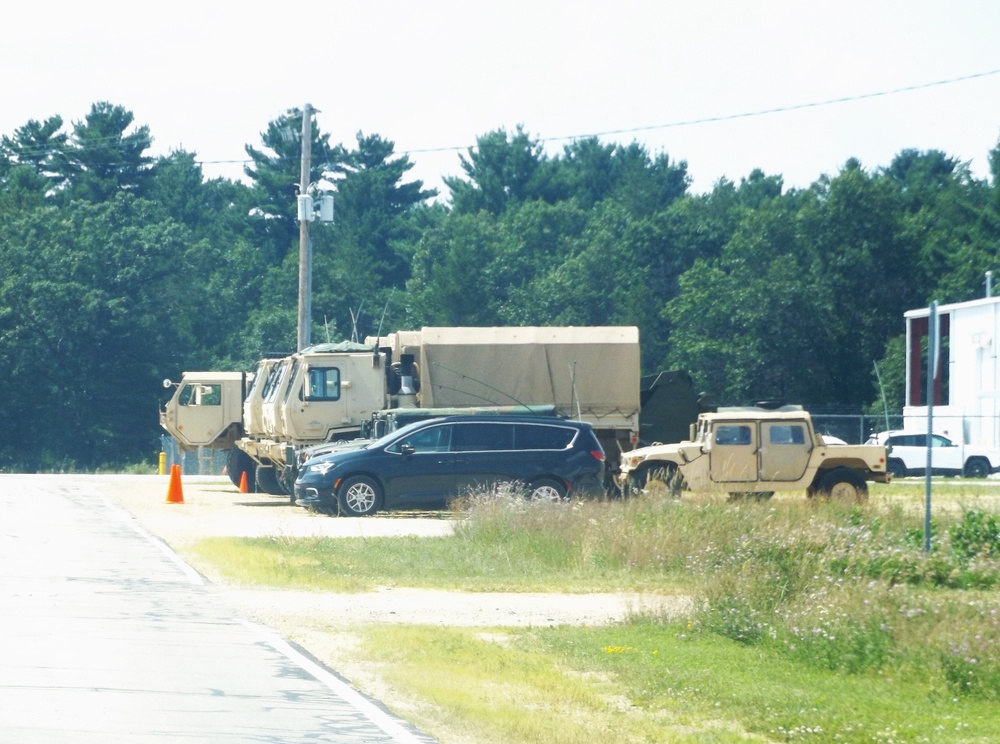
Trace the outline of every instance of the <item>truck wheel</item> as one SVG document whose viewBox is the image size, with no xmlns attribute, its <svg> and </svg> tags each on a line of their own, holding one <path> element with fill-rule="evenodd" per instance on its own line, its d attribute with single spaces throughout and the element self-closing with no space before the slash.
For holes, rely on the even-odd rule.
<svg viewBox="0 0 1000 744">
<path fill-rule="evenodd" d="M 339 490 L 338 500 L 341 514 L 348 516 L 366 516 L 376 513 L 381 506 L 382 502 L 381 488 L 377 482 L 366 476 L 356 476 L 346 479 Z"/>
<path fill-rule="evenodd" d="M 984 478 L 989 474 L 991 469 L 988 461 L 980 457 L 973 457 L 966 462 L 963 475 L 968 478 Z"/>
<path fill-rule="evenodd" d="M 887 463 L 887 471 L 895 478 L 904 478 L 907 474 L 907 469 L 904 462 L 897 458 L 890 458 Z"/>
<path fill-rule="evenodd" d="M 265 493 L 271 495 L 285 495 L 285 491 L 279 481 L 274 467 L 270 466 L 259 466 L 256 471 L 256 481 L 258 486 Z"/>
<path fill-rule="evenodd" d="M 530 484 L 528 495 L 529 500 L 535 502 L 541 502 L 556 503 L 561 501 L 566 498 L 566 490 L 558 481 L 548 478 L 542 478 Z"/>
<path fill-rule="evenodd" d="M 294 483 L 297 476 L 297 471 L 292 467 L 286 466 L 280 470 L 277 476 L 278 482 L 282 489 L 282 493 L 289 496 L 290 505 L 295 505 Z"/>
<path fill-rule="evenodd" d="M 821 478 L 817 492 L 822 497 L 847 503 L 862 503 L 868 501 L 868 491 L 867 484 L 863 477 L 855 471 L 844 467 L 832 469 Z"/>
<path fill-rule="evenodd" d="M 230 449 L 227 458 L 226 471 L 230 479 L 237 488 L 240 486 L 242 474 L 246 472 L 248 485 L 254 484 L 256 476 L 256 463 L 251 457 L 234 445 Z"/>
</svg>

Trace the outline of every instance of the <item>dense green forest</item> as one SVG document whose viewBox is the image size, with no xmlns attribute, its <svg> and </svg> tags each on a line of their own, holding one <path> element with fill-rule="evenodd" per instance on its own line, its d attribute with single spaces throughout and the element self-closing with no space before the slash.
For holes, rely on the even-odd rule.
<svg viewBox="0 0 1000 744">
<path fill-rule="evenodd" d="M 579 139 L 552 156 L 525 130 L 488 132 L 459 161 L 459 174 L 444 178 L 447 192 L 439 195 L 408 175 L 413 164 L 384 137 L 359 132 L 354 142 L 335 144 L 312 124 L 312 180 L 335 184 L 336 221 L 314 225 L 313 341 L 350 337 L 360 316 L 360 334 L 437 325 L 638 325 L 645 372 L 686 368 L 702 389 L 727 406 L 778 397 L 823 411 L 854 412 L 883 403 L 874 370 L 877 363 L 890 410 L 902 408 L 903 313 L 935 299 L 953 303 L 983 295 L 984 271 L 996 268 L 1000 246 L 1000 144 L 990 152 L 991 179 L 976 180 L 966 165 L 943 152 L 903 150 L 890 163 L 873 168 L 851 160 L 805 189 L 785 189 L 781 175 L 755 171 L 738 183 L 721 180 L 706 194 L 691 194 L 686 162 L 650 153 L 641 145 Z M 160 381 L 189 369 L 248 369 L 263 352 L 294 349 L 296 339 L 298 236 L 296 208 L 302 118 L 295 111 L 267 124 L 259 143 L 247 144 L 246 182 L 205 178 L 194 152 L 151 158 L 152 133 L 121 106 L 101 101 L 82 121 L 68 124 L 58 115 L 28 122 L 0 140 L 0 352 L 8 381 L 0 412 L 7 433 L 0 445 L 0 470 L 87 467 L 153 459 L 159 448 L 158 406 L 166 397 Z"/>
</svg>

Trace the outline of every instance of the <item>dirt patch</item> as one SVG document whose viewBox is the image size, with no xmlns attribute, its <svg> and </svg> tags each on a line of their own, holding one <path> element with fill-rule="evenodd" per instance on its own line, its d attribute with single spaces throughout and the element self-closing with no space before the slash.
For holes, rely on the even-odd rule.
<svg viewBox="0 0 1000 744">
<path fill-rule="evenodd" d="M 208 566 L 197 566 L 218 585 L 227 599 L 243 616 L 274 627 L 332 626 L 349 628 L 352 624 L 395 623 L 493 627 L 517 627 L 574 624 L 598 625 L 616 622 L 639 613 L 675 617 L 690 611 L 689 598 L 625 593 L 548 594 L 536 593 L 473 593 L 404 588 L 381 588 L 375 591 L 348 594 L 280 589 L 243 588 L 225 584 Z M 454 522 L 450 515 L 435 513 L 387 513 L 365 518 L 327 517 L 290 505 L 286 497 L 239 493 L 226 477 L 182 478 L 183 504 L 172 504 L 165 501 L 170 479 L 166 476 L 93 476 L 99 489 L 118 505 L 130 512 L 142 526 L 182 553 L 192 543 L 211 536 L 284 537 L 379 537 L 399 535 L 439 536 L 452 534 Z"/>
<path fill-rule="evenodd" d="M 302 648 L 364 692 L 378 699 L 400 714 L 434 722 L 452 743 L 465 741 L 423 703 L 388 685 L 382 669 L 362 653 L 357 633 L 371 623 L 398 623 L 482 627 L 486 639 L 504 644 L 511 637 L 504 629 L 564 625 L 607 625 L 642 613 L 667 618 L 681 617 L 691 612 L 691 598 L 629 593 L 560 594 L 538 593 L 473 593 L 390 587 L 354 594 L 241 587 L 228 584 L 207 565 L 197 565 L 239 616 L 270 627 Z M 290 505 L 288 499 L 260 494 L 240 494 L 225 477 L 182 478 L 184 504 L 168 504 L 166 498 L 170 479 L 165 476 L 86 476 L 82 478 L 132 515 L 145 528 L 182 554 L 195 541 L 214 536 L 283 537 L 378 537 L 397 535 L 438 536 L 452 534 L 454 521 L 448 514 L 387 513 L 365 518 L 327 517 Z"/>
</svg>

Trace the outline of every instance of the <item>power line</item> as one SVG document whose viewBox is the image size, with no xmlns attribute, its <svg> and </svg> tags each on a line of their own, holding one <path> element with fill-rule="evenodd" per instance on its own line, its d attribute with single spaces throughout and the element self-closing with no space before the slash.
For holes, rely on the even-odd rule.
<svg viewBox="0 0 1000 744">
<path fill-rule="evenodd" d="M 751 111 L 690 119 L 645 126 L 632 127 L 588 133 L 537 138 L 534 142 L 545 143 L 628 134 L 722 122 L 834 105 L 894 95 L 948 85 L 966 81 L 1000 75 L 1000 68 L 934 81 L 872 92 Z M 416 148 L 398 152 L 399 156 L 445 152 L 456 152 L 472 149 L 477 145 L 463 145 L 432 148 Z M 242 159 L 208 160 L 197 159 L 193 162 L 199 165 L 222 165 L 245 164 L 253 162 L 249 157 Z M 76 147 L 116 145 L 121 143 L 119 137 L 95 138 L 89 142 L 76 142 Z M 40 146 L 36 148 L 27 147 L 20 152 L 24 155 L 41 155 L 51 151 L 49 147 Z M 72 133 L 67 136 L 72 140 L 76 137 Z"/>
<path fill-rule="evenodd" d="M 536 142 L 542 143 L 574 140 L 690 126 L 749 118 L 812 108 L 816 108 L 882 97 L 947 85 L 1000 74 L 1000 68 L 929 82 L 854 95 L 752 111 L 670 122 L 661 124 L 602 131 L 585 134 L 564 135 L 536 138 Z M 401 151 L 397 155 L 427 154 L 441 152 L 456 152 L 472 149 L 476 145 L 463 145 L 432 148 L 420 148 Z M 206 160 L 197 162 L 202 165 L 243 164 L 251 162 L 250 160 Z"/>
<path fill-rule="evenodd" d="M 810 108 L 815 108 L 893 95 L 961 82 L 1000 74 L 1000 68 L 932 82 L 911 85 L 891 89 L 811 102 L 790 105 L 761 110 L 678 121 L 661 124 L 602 131 L 587 134 L 565 135 L 538 138 L 536 142 L 550 142 L 625 134 L 749 118 Z M 455 151 L 469 149 L 468 145 L 422 149 L 412 149 L 399 154 L 410 154 Z"/>
</svg>

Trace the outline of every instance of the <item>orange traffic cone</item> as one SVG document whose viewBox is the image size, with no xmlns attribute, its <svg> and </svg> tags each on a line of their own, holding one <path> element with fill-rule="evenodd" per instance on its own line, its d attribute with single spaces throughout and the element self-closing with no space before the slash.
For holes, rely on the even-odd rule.
<svg viewBox="0 0 1000 744">
<path fill-rule="evenodd" d="M 241 476 L 239 488 L 239 493 L 249 493 L 247 474 L 246 471 L 243 471 Z"/>
<path fill-rule="evenodd" d="M 166 503 L 184 503 L 181 481 L 181 470 L 179 464 L 173 464 L 171 468 L 171 473 L 169 486 L 167 496 Z"/>
</svg>

